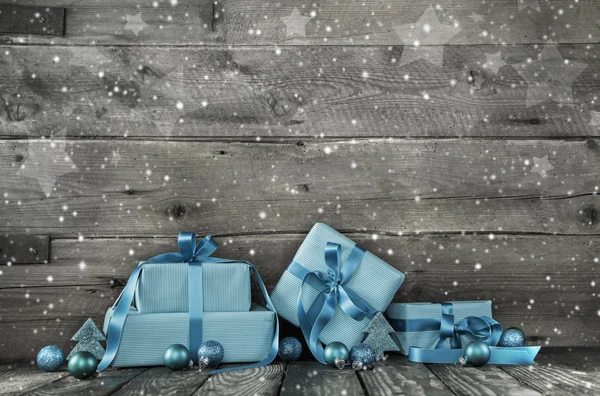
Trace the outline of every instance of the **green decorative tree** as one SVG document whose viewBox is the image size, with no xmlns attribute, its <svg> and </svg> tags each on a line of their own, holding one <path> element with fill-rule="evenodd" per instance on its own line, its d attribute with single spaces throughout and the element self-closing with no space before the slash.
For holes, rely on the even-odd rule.
<svg viewBox="0 0 600 396">
<path fill-rule="evenodd" d="M 97 327 L 91 318 L 88 318 L 84 324 L 70 340 L 78 342 L 67 357 L 69 360 L 76 352 L 85 351 L 92 353 L 98 360 L 101 360 L 105 352 L 99 341 L 104 341 L 105 337 L 101 331 Z"/>
<path fill-rule="evenodd" d="M 396 343 L 392 335 L 395 331 L 394 330 L 385 318 L 381 312 L 377 312 L 377 313 L 363 332 L 367 334 L 367 336 L 363 342 L 369 345 L 375 353 L 376 360 L 382 360 L 384 356 L 384 351 L 400 351 L 400 349 Z"/>
</svg>

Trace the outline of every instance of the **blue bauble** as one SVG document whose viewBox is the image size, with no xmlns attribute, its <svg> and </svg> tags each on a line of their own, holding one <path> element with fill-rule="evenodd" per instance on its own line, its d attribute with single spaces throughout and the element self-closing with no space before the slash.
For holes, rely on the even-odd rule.
<svg viewBox="0 0 600 396">
<path fill-rule="evenodd" d="M 39 368 L 44 371 L 49 372 L 53 372 L 57 370 L 61 367 L 64 362 L 64 358 L 65 358 L 63 350 L 59 347 L 55 345 L 50 345 L 41 349 L 37 355 L 36 361 Z"/>
<path fill-rule="evenodd" d="M 324 352 L 324 359 L 327 364 L 333 367 L 343 368 L 342 359 L 344 364 L 349 361 L 349 351 L 345 344 L 338 342 L 332 342 L 325 347 Z"/>
<path fill-rule="evenodd" d="M 173 370 L 180 370 L 189 366 L 190 360 L 191 360 L 190 355 L 188 348 L 181 344 L 173 344 L 168 347 L 163 356 L 163 359 L 165 366 Z"/>
<path fill-rule="evenodd" d="M 96 358 L 92 353 L 86 351 L 82 351 L 76 353 L 72 355 L 68 362 L 68 370 L 71 375 L 79 379 L 86 379 L 92 377 L 96 372 L 98 364 L 98 360 Z"/>
<path fill-rule="evenodd" d="M 279 347 L 279 355 L 282 360 L 287 361 L 295 361 L 299 359 L 302 353 L 302 344 L 297 338 L 293 337 L 287 337 L 280 340 Z"/>
<path fill-rule="evenodd" d="M 479 367 L 484 365 L 490 360 L 491 356 L 491 350 L 489 346 L 485 343 L 481 341 L 472 341 L 465 347 L 464 354 L 465 359 L 467 364 L 472 366 Z"/>
<path fill-rule="evenodd" d="M 202 343 L 197 352 L 199 365 L 202 367 L 212 367 L 216 366 L 221 363 L 224 357 L 224 349 L 222 345 L 217 341 L 209 340 Z"/>
<path fill-rule="evenodd" d="M 498 343 L 497 346 L 502 347 L 523 347 L 525 344 L 525 334 L 520 328 L 512 327 L 503 331 Z"/>
<path fill-rule="evenodd" d="M 350 360 L 354 366 L 357 361 L 361 363 L 360 367 L 372 368 L 375 361 L 375 353 L 370 345 L 363 343 L 359 343 L 352 347 L 349 352 Z"/>
</svg>

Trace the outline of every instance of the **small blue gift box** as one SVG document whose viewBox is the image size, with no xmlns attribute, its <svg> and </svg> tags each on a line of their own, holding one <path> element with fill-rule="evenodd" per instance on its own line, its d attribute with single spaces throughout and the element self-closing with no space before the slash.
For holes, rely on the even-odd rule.
<svg viewBox="0 0 600 396">
<path fill-rule="evenodd" d="M 188 273 L 188 263 L 148 263 L 144 267 L 137 285 L 135 297 L 135 305 L 140 313 L 154 313 L 189 312 Z M 202 281 L 203 307 L 205 312 L 241 312 L 250 310 L 251 300 L 251 280 L 250 268 L 245 262 L 233 262 L 226 265 L 203 265 L 202 270 Z"/>
<path fill-rule="evenodd" d="M 163 356 L 167 348 L 173 344 L 182 344 L 189 348 L 189 314 L 181 312 L 163 313 L 142 313 L 131 307 L 123 328 L 119 348 L 112 363 L 113 367 L 153 366 L 164 365 Z M 223 346 L 225 352 L 223 362 L 254 362 L 264 360 L 269 354 L 273 338 L 273 331 L 275 324 L 275 313 L 259 305 L 252 304 L 251 309 L 245 312 L 206 312 L 202 324 L 203 338 L 207 340 L 218 340 Z M 115 309 L 111 308 L 107 311 L 104 323 L 104 333 L 108 331 L 109 324 Z"/>
<path fill-rule="evenodd" d="M 407 355 L 411 346 L 427 349 L 435 349 L 440 339 L 441 324 L 443 315 L 453 315 L 449 319 L 453 325 L 458 324 L 467 317 L 492 317 L 492 302 L 488 300 L 480 301 L 464 301 L 444 303 L 431 303 L 427 302 L 409 303 L 396 303 L 389 306 L 386 313 L 389 322 L 396 331 L 396 337 L 403 354 Z M 463 345 L 473 340 L 467 332 L 459 334 Z M 443 347 L 449 349 L 452 337 L 448 337 L 443 340 Z"/>
<path fill-rule="evenodd" d="M 279 315 L 301 328 L 313 355 L 320 361 L 323 361 L 323 348 L 318 341 L 328 344 L 335 341 L 342 342 L 349 348 L 363 341 L 365 336 L 363 332 L 376 312 L 385 310 L 404 280 L 404 274 L 373 254 L 358 247 L 354 242 L 323 223 L 317 223 L 309 233 L 271 294 L 272 301 Z"/>
</svg>

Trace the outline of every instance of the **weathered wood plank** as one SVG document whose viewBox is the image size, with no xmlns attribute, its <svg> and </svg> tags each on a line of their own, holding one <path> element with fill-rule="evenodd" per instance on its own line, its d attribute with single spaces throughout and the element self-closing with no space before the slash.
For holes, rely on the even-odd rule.
<svg viewBox="0 0 600 396">
<path fill-rule="evenodd" d="M 536 360 L 537 365 L 531 366 L 501 366 L 502 369 L 520 382 L 536 390 L 545 395 L 573 395 L 598 394 L 600 387 L 600 378 L 596 373 L 579 371 L 542 356 Z"/>
<path fill-rule="evenodd" d="M 165 367 L 156 367 L 146 371 L 122 387 L 115 395 L 190 395 L 198 389 L 206 381 L 209 376 L 208 371 L 199 371 L 197 368 L 179 371 L 173 371 Z"/>
<path fill-rule="evenodd" d="M 264 144 L 137 141 L 49 140 L 0 140 L 0 176 L 3 180 L 4 202 L 0 232 L 16 234 L 49 234 L 53 236 L 174 235 L 183 229 L 193 229 L 202 234 L 222 234 L 306 231 L 317 221 L 329 223 L 338 229 L 394 234 L 416 232 L 514 232 L 594 235 L 600 233 L 597 190 L 600 173 L 600 147 L 596 140 L 580 141 L 396 140 L 377 139 L 289 144 Z"/>
<path fill-rule="evenodd" d="M 387 361 L 381 362 L 376 364 L 373 370 L 362 371 L 358 373 L 361 380 L 364 385 L 366 394 L 371 396 L 384 395 L 420 395 L 443 396 L 454 395 L 437 377 L 422 364 L 408 362 L 407 357 L 396 354 L 391 354 Z"/>
<path fill-rule="evenodd" d="M 28 395 L 43 396 L 58 396 L 74 394 L 110 395 L 119 389 L 124 385 L 145 371 L 145 368 L 135 368 L 131 369 L 106 370 L 95 377 L 84 381 L 75 378 L 70 375 L 59 380 L 43 386 L 27 393 Z"/>
<path fill-rule="evenodd" d="M 0 44 L 30 44 L 34 43 L 62 45 L 113 44 L 142 45 L 165 44 L 204 44 L 218 39 L 213 32 L 213 3 L 209 0 L 166 0 L 142 2 L 134 0 L 19 0 L 19 6 L 34 6 L 43 10 L 49 7 L 62 7 L 66 9 L 66 20 L 64 24 L 64 37 L 33 36 L 30 31 L 20 31 L 10 34 L 5 30 L 0 30 Z M 14 7 L 14 2 L 10 0 L 0 0 L 2 8 Z"/>
<path fill-rule="evenodd" d="M 419 37 L 423 44 L 490 44 L 543 43 L 545 37 L 550 36 L 562 42 L 595 42 L 598 38 L 597 22 L 600 15 L 594 1 L 578 1 L 568 6 L 561 0 L 498 0 L 493 2 L 467 1 L 444 1 L 433 4 L 427 0 L 407 1 L 372 1 L 367 3 L 355 0 L 325 1 L 304 4 L 291 0 L 268 2 L 257 0 L 219 0 L 215 15 L 218 28 L 228 43 L 241 44 L 314 44 L 318 45 L 361 44 L 373 44 L 396 45 L 403 42 L 402 35 L 396 32 L 404 25 L 416 25 L 414 36 L 418 35 L 424 22 L 428 22 L 431 28 L 429 34 Z M 423 13 L 435 4 L 435 16 L 422 18 Z M 456 26 L 455 31 L 449 32 L 440 25 Z M 294 8 L 298 9 L 300 15 L 293 17 Z M 292 16 L 291 20 L 281 19 Z"/>
<path fill-rule="evenodd" d="M 489 299 L 494 300 L 494 317 L 506 327 L 517 326 L 525 331 L 531 344 L 556 345 L 598 345 L 600 334 L 600 320 L 594 300 L 587 298 L 594 293 L 598 279 L 591 275 L 598 272 L 599 242 L 597 237 L 532 236 L 495 235 L 493 240 L 486 236 L 376 236 L 365 234 L 348 234 L 358 244 L 375 253 L 406 274 L 406 280 L 395 299 L 402 302 Z M 56 344 L 69 351 L 74 345 L 70 338 L 89 316 L 100 326 L 106 310 L 114 301 L 138 261 L 176 249 L 176 238 L 116 239 L 53 240 L 50 265 L 14 266 L 4 269 L 0 282 L 0 331 L 8 336 L 0 340 L 0 357 L 8 361 L 18 359 L 32 359 L 43 345 Z M 217 238 L 220 245 L 218 256 L 251 260 L 258 268 L 269 290 L 273 288 L 303 239 L 304 234 L 286 235 L 244 236 Z"/>
<path fill-rule="evenodd" d="M 517 395 L 522 396 L 538 396 L 542 394 L 526 385 L 520 383 L 514 378 L 496 366 L 487 365 L 479 368 L 471 367 L 463 367 L 452 365 L 427 365 L 427 367 L 451 389 L 456 395 L 473 396 Z"/>
<path fill-rule="evenodd" d="M 285 372 L 285 363 L 281 362 L 277 362 L 266 366 L 249 369 L 226 372 L 219 373 L 210 377 L 206 383 L 193 394 L 199 396 L 214 396 L 221 395 L 226 396 L 249 395 L 278 395 Z"/>
<path fill-rule="evenodd" d="M 280 393 L 282 396 L 293 395 L 313 395 L 317 396 L 328 395 L 347 395 L 349 396 L 365 394 L 354 370 L 341 370 L 327 366 L 315 361 L 308 362 L 294 362 L 287 365 L 286 375 Z"/>
<path fill-rule="evenodd" d="M 555 363 L 561 363 L 575 370 L 587 372 L 595 372 L 600 371 L 600 350 L 597 348 L 585 346 L 583 347 L 544 347 L 541 351 L 541 356 Z"/>
<path fill-rule="evenodd" d="M 229 137 L 244 138 L 383 137 L 576 137 L 600 135 L 599 106 L 596 97 L 600 87 L 600 57 L 587 45 L 559 45 L 554 53 L 549 46 L 471 46 L 435 47 L 444 54 L 443 67 L 421 60 L 401 65 L 407 49 L 401 46 L 383 47 L 284 47 L 216 48 L 62 47 L 8 47 L 0 56 L 0 88 L 3 104 L 0 108 L 0 138 L 48 136 L 65 129 L 68 137 L 131 137 L 186 138 Z M 500 51 L 502 57 L 488 63 L 487 58 Z M 520 74 L 530 71 L 526 79 Z"/>
<path fill-rule="evenodd" d="M 0 34 L 16 34 L 39 35 L 50 35 L 63 36 L 65 27 L 65 15 L 66 11 L 64 8 L 48 7 L 27 7 L 16 5 L 0 4 Z"/>
<path fill-rule="evenodd" d="M 0 235 L 0 264 L 9 264 L 47 263 L 49 255 L 50 243 L 49 235 L 20 235 L 16 236 L 10 235 Z"/>
<path fill-rule="evenodd" d="M 52 383 L 70 374 L 65 370 L 47 373 L 40 370 L 34 364 L 13 365 L 11 364 L 6 371 L 0 372 L 0 393 L 3 395 L 16 395 L 31 391 L 43 385 Z"/>
</svg>

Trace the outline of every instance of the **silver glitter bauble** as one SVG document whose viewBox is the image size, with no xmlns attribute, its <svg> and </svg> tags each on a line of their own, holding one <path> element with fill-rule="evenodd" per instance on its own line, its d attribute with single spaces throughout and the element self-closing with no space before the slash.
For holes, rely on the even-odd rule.
<svg viewBox="0 0 600 396">
<path fill-rule="evenodd" d="M 38 367 L 42 370 L 48 372 L 52 372 L 56 371 L 61 367 L 64 362 L 65 357 L 63 350 L 59 347 L 55 345 L 50 345 L 41 349 L 37 355 L 36 362 Z"/>
<path fill-rule="evenodd" d="M 501 336 L 497 345 L 499 347 L 523 347 L 525 343 L 525 334 L 520 328 L 512 327 L 503 331 Z"/>
<path fill-rule="evenodd" d="M 201 360 L 206 366 L 204 367 L 214 367 L 220 364 L 224 357 L 224 349 L 222 345 L 217 341 L 209 340 L 202 343 L 198 350 L 197 354 L 199 363 Z"/>
</svg>

